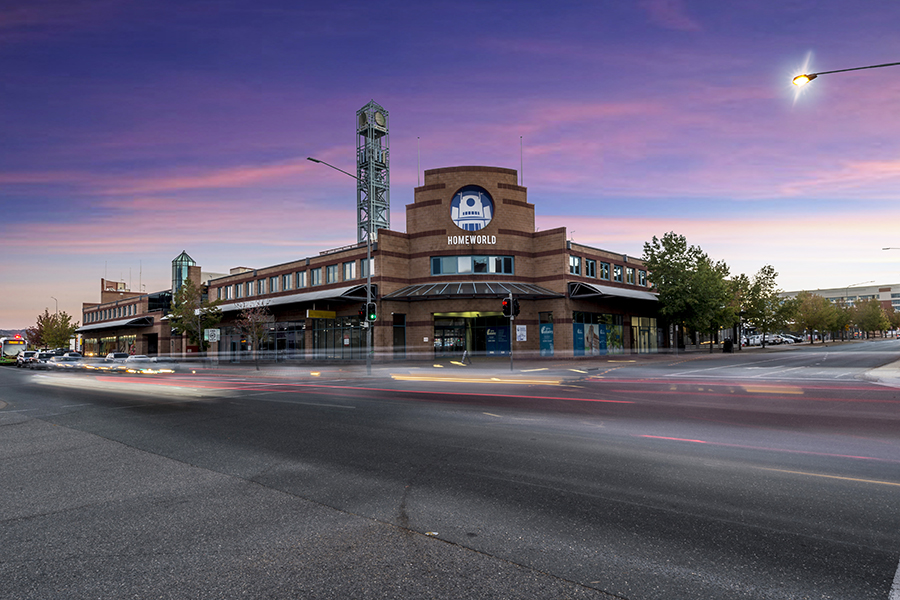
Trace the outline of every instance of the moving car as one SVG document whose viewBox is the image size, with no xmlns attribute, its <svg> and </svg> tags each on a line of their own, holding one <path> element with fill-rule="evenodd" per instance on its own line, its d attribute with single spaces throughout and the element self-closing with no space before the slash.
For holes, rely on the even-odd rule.
<svg viewBox="0 0 900 600">
<path fill-rule="evenodd" d="M 53 352 L 39 351 L 26 366 L 31 369 L 50 369 L 49 360 L 56 356 Z"/>
</svg>

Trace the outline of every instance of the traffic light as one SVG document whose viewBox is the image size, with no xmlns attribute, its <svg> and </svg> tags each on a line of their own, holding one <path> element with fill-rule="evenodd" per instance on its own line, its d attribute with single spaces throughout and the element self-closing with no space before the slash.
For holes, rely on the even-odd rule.
<svg viewBox="0 0 900 600">
<path fill-rule="evenodd" d="M 376 308 L 376 303 L 372 302 L 368 303 L 367 314 L 368 321 L 372 321 L 372 322 L 376 321 L 377 317 Z"/>
<path fill-rule="evenodd" d="M 513 316 L 518 316 L 520 313 L 520 307 L 518 299 L 514 299 L 513 304 L 513 313 L 512 311 Z"/>
<path fill-rule="evenodd" d="M 502 308 L 503 316 L 509 317 L 511 314 L 511 310 L 510 301 L 507 297 L 502 300 Z"/>
<path fill-rule="evenodd" d="M 367 315 L 367 308 L 366 304 L 362 304 L 359 309 L 358 314 L 360 321 L 362 321 L 366 319 Z"/>
</svg>

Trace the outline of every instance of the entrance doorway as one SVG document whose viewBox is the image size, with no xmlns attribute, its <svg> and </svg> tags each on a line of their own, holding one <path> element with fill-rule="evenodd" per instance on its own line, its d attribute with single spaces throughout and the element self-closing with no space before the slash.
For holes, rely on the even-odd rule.
<svg viewBox="0 0 900 600">
<path fill-rule="evenodd" d="M 510 350 L 510 320 L 499 313 L 476 313 L 434 313 L 434 345 L 435 357 L 460 357 L 465 350 L 469 355 L 492 356 L 508 355 Z"/>
</svg>

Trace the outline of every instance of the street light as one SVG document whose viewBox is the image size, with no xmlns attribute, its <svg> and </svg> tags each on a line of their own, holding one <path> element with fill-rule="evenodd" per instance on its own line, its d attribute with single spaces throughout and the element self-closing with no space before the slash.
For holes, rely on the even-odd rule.
<svg viewBox="0 0 900 600">
<path fill-rule="evenodd" d="M 372 308 L 374 305 L 372 293 L 372 285 L 371 281 L 372 269 L 371 258 L 372 248 L 371 244 L 372 234 L 372 222 L 371 218 L 372 212 L 372 198 L 370 193 L 368 213 L 366 244 L 367 248 L 366 271 L 367 275 L 366 280 L 366 306 L 367 312 L 365 324 L 366 330 L 366 369 L 367 375 L 371 375 L 372 330 L 374 325 L 374 320 L 370 318 L 373 313 Z M 318 164 L 322 164 L 342 173 L 358 181 L 358 177 L 352 174 L 326 162 L 312 157 L 307 157 L 307 160 Z"/>
<path fill-rule="evenodd" d="M 803 86 L 810 82 L 814 79 L 823 74 L 828 74 L 877 68 L 900 65 L 900 62 L 896 62 L 892 63 L 887 63 L 883 64 L 859 67 L 828 71 L 824 71 L 816 73 L 804 74 L 799 75 L 793 78 L 792 83 L 799 87 Z"/>
<path fill-rule="evenodd" d="M 56 314 L 58 317 L 58 300 L 54 297 L 51 296 L 51 298 L 55 300 L 56 304 Z"/>
</svg>

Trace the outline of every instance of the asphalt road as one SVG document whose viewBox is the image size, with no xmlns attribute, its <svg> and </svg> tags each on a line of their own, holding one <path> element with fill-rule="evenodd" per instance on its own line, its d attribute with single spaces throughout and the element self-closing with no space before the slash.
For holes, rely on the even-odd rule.
<svg viewBox="0 0 900 600">
<path fill-rule="evenodd" d="M 378 368 L 371 379 L 349 371 L 228 369 L 154 377 L 0 371 L 0 505 L 0 598 L 233 598 L 528 598 L 727 599 L 768 598 L 900 599 L 900 388 L 872 370 L 900 359 L 896 341 L 852 345 L 708 355 L 600 358 L 576 363 L 521 363 L 514 374 L 498 365 L 451 369 L 419 365 Z"/>
</svg>

